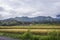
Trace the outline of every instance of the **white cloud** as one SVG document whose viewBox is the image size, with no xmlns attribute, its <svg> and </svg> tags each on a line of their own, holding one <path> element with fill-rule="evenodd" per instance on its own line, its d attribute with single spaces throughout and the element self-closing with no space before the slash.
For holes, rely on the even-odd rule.
<svg viewBox="0 0 60 40">
<path fill-rule="evenodd" d="M 5 11 L 1 12 L 3 11 L 0 11 L 0 15 L 2 15 L 3 19 L 6 18 L 14 17 L 19 16 L 26 16 L 30 17 L 41 16 L 50 16 L 54 17 L 58 14 L 60 13 L 60 0 L 0 0 L 0 7 L 2 7 L 2 9 L 0 9 Z"/>
</svg>

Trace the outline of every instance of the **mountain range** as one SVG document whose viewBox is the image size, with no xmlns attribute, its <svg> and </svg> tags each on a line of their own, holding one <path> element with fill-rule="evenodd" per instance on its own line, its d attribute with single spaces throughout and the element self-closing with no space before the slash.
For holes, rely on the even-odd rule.
<svg viewBox="0 0 60 40">
<path fill-rule="evenodd" d="M 5 24 L 3 25 L 9 24 L 7 25 L 12 24 L 12 25 L 21 24 L 21 22 L 29 22 L 30 23 L 34 22 L 45 23 L 49 22 L 48 23 L 50 22 L 53 23 L 53 22 L 56 23 L 60 23 L 60 17 L 53 18 L 49 16 L 45 17 L 47 16 L 40 16 L 31 18 L 27 17 L 18 17 L 12 18 L 1 20 L 0 21 L 0 25 Z"/>
<path fill-rule="evenodd" d="M 12 21 L 16 21 L 27 22 L 32 22 L 33 21 L 38 22 L 49 21 L 60 21 L 60 17 L 53 18 L 49 16 L 45 17 L 47 16 L 40 16 L 31 18 L 27 17 L 18 17 L 12 18 L 1 20 L 0 21 L 7 21 L 5 22 Z"/>
</svg>

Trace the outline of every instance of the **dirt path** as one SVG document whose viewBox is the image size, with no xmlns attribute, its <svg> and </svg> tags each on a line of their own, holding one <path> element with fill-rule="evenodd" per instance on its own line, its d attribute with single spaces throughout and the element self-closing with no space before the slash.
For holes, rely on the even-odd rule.
<svg viewBox="0 0 60 40">
<path fill-rule="evenodd" d="M 17 39 L 10 38 L 8 37 L 0 36 L 0 40 L 19 40 Z"/>
</svg>

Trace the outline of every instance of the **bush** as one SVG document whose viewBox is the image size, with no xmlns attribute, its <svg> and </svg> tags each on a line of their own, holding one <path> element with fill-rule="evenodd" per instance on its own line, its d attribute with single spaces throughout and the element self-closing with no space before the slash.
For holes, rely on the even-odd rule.
<svg viewBox="0 0 60 40">
<path fill-rule="evenodd" d="M 35 35 L 34 37 L 33 35 L 33 40 L 40 40 L 40 36 Z"/>
<path fill-rule="evenodd" d="M 32 40 L 33 38 L 33 36 L 31 32 L 30 31 L 29 29 L 27 32 L 22 35 L 22 39 L 25 40 Z"/>
<path fill-rule="evenodd" d="M 48 37 L 49 37 L 50 40 L 57 40 L 58 39 L 59 40 L 59 37 L 56 31 L 52 31 L 54 32 L 50 32 Z"/>
</svg>

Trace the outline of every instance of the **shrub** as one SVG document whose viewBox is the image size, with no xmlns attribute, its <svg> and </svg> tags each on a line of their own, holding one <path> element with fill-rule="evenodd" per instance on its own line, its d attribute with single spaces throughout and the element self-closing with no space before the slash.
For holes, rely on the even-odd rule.
<svg viewBox="0 0 60 40">
<path fill-rule="evenodd" d="M 31 32 L 30 31 L 29 29 L 27 32 L 22 35 L 22 39 L 25 40 L 32 40 L 33 38 L 33 36 Z"/>
<path fill-rule="evenodd" d="M 51 32 L 50 31 L 48 38 L 49 36 L 49 40 L 58 40 L 56 39 L 60 40 L 58 38 L 57 32 L 55 31 Z"/>
</svg>

